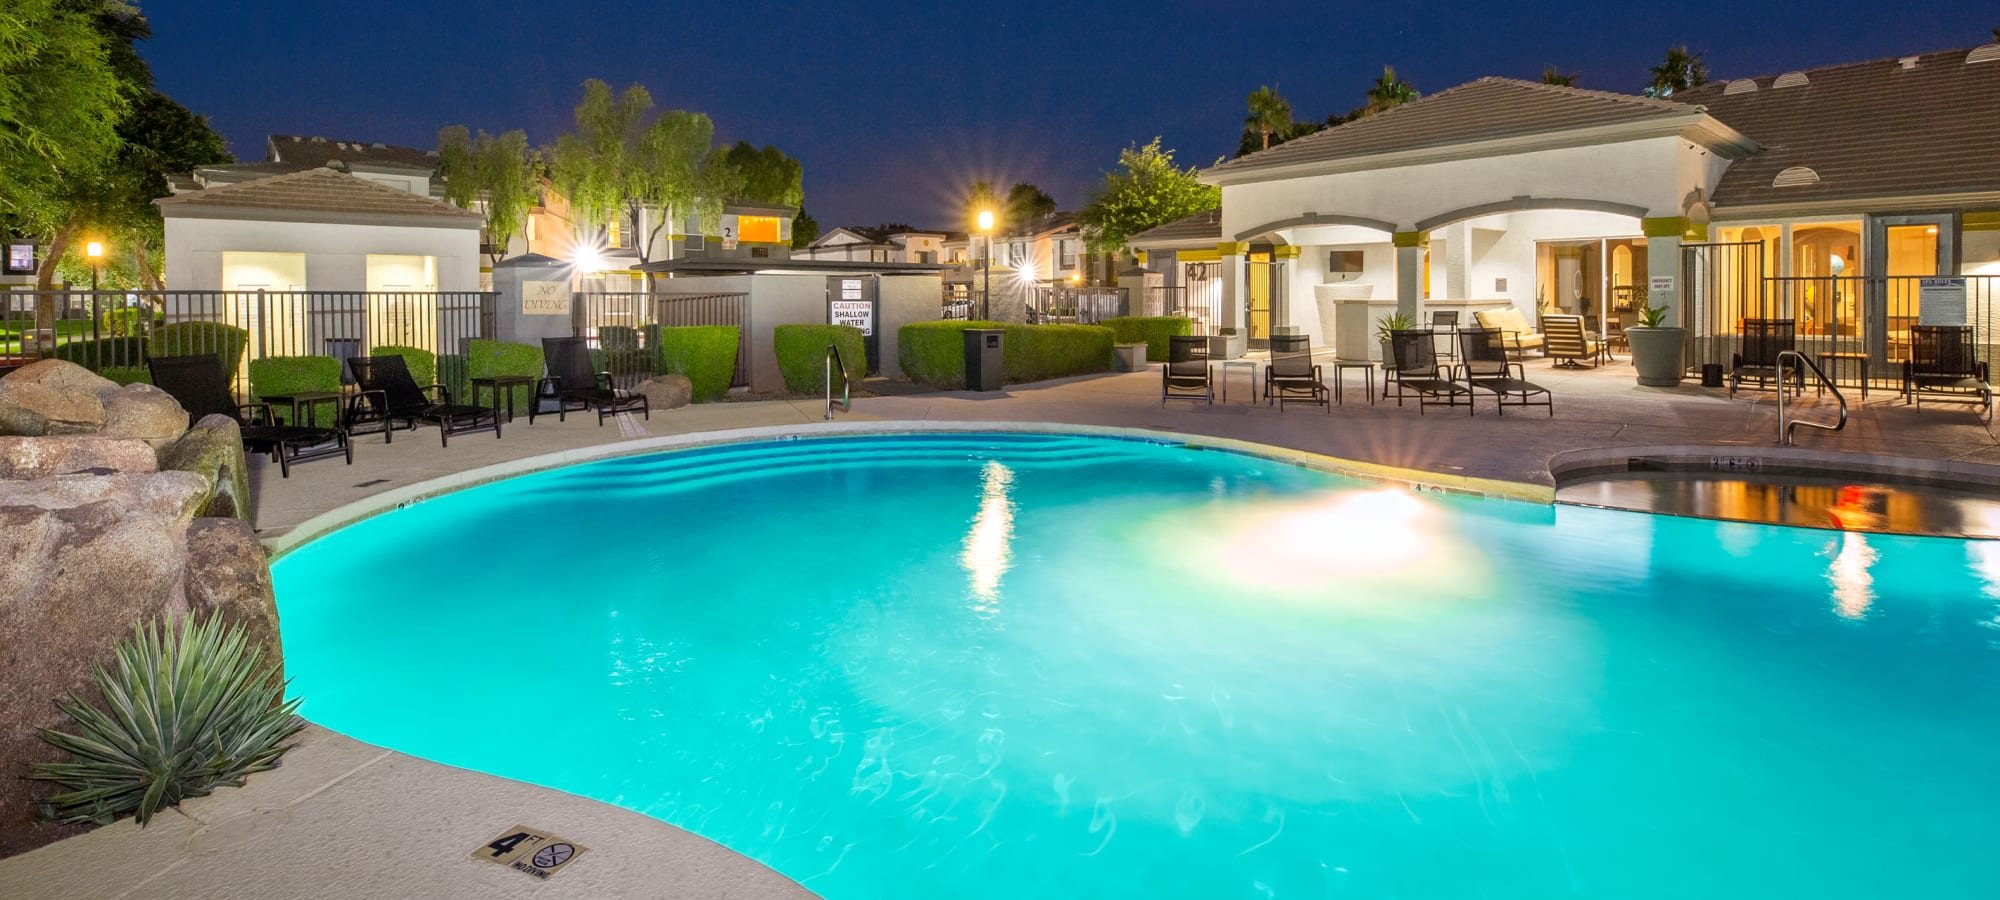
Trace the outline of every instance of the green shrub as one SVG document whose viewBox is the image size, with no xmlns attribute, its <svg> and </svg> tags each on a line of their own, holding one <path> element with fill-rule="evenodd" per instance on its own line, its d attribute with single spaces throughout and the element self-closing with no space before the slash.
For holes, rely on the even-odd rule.
<svg viewBox="0 0 2000 900">
<path fill-rule="evenodd" d="M 470 340 L 467 361 L 469 377 L 486 377 L 512 375 L 539 378 L 544 374 L 544 351 L 540 346 L 483 339 Z M 523 413 L 528 409 L 532 394 L 532 386 L 511 388 L 513 409 Z"/>
<path fill-rule="evenodd" d="M 108 337 L 95 340 L 70 341 L 56 346 L 53 354 L 55 358 L 78 364 L 95 371 L 114 366 L 143 366 L 146 358 L 146 340 L 139 337 Z"/>
<path fill-rule="evenodd" d="M 820 394 L 826 390 L 828 344 L 836 346 L 850 378 L 855 379 L 848 389 L 858 385 L 866 370 L 866 339 L 861 330 L 852 326 L 817 324 L 790 324 L 777 326 L 774 331 L 773 346 L 787 389 L 795 393 Z M 834 389 L 842 389 L 841 373 L 835 370 Z"/>
<path fill-rule="evenodd" d="M 252 360 L 247 368 L 252 395 L 256 397 L 296 395 L 301 392 L 340 391 L 340 361 L 328 356 L 299 356 L 295 357 L 274 357 Z M 312 425 L 331 428 L 337 415 L 334 408 L 324 404 L 314 404 Z M 289 420 L 291 409 L 289 405 L 273 407 L 273 413 Z"/>
<path fill-rule="evenodd" d="M 1147 360 L 1157 362 L 1167 361 L 1169 355 L 1170 337 L 1192 335 L 1192 322 L 1189 318 L 1176 316 L 1146 317 L 1131 316 L 1102 319 L 1099 323 L 1114 330 L 1117 343 L 1145 343 L 1147 347 Z"/>
<path fill-rule="evenodd" d="M 413 347 L 394 345 L 381 345 L 373 348 L 369 354 L 375 356 L 403 356 L 406 365 L 417 385 L 422 389 L 438 383 L 437 376 L 438 372 L 436 356 L 429 351 Z"/>
<path fill-rule="evenodd" d="M 137 383 L 152 384 L 150 370 L 144 366 L 109 366 L 98 370 L 97 374 L 120 385 L 127 385 Z"/>
<path fill-rule="evenodd" d="M 178 629 L 163 623 L 135 626 L 133 638 L 117 645 L 113 669 L 95 668 L 95 681 L 109 714 L 74 695 L 57 705 L 79 726 L 80 734 L 42 729 L 42 739 L 71 755 L 68 762 L 35 764 L 31 777 L 64 787 L 43 806 L 44 815 L 64 821 L 107 824 L 120 814 L 132 812 L 143 827 L 160 808 L 177 806 L 182 800 L 207 795 L 220 786 L 240 786 L 245 776 L 274 768 L 303 722 L 296 714 L 299 700 L 283 700 L 284 686 L 273 666 L 265 665 L 263 647 L 251 645 L 241 624 L 225 624 L 219 614 L 200 622 L 185 616 Z"/>
<path fill-rule="evenodd" d="M 732 384 L 736 364 L 740 332 L 737 326 L 681 326 L 659 328 L 659 372 L 684 375 L 690 379 L 695 401 L 706 401 L 720 398 Z"/>
<path fill-rule="evenodd" d="M 151 318 L 147 310 L 136 307 L 121 308 L 104 310 L 100 316 L 101 333 L 121 337 L 136 337 L 143 333 L 141 323 Z"/>
<path fill-rule="evenodd" d="M 471 374 L 467 356 L 455 354 L 442 354 L 436 358 L 438 383 L 443 385 L 454 403 L 472 404 L 473 400 L 473 393 L 470 381 Z"/>
<path fill-rule="evenodd" d="M 969 328 L 1005 330 L 1004 355 L 1006 378 L 1012 384 L 1109 371 L 1115 334 L 1111 328 L 1094 325 L 1016 325 L 993 322 L 936 321 L 907 324 L 899 330 L 899 362 L 906 377 L 917 382 L 945 388 L 959 388 L 965 384 L 963 331 Z"/>
<path fill-rule="evenodd" d="M 206 322 L 184 322 L 162 326 L 155 330 L 149 341 L 149 356 L 176 356 L 213 353 L 222 361 L 225 371 L 234 373 L 240 364 L 248 343 L 248 332 L 244 329 L 222 323 Z"/>
</svg>

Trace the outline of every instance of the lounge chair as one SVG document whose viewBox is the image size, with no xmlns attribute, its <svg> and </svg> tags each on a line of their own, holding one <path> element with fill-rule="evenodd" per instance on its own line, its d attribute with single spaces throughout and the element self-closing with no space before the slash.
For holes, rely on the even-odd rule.
<svg viewBox="0 0 2000 900">
<path fill-rule="evenodd" d="M 1456 358 L 1457 348 L 1455 335 L 1459 326 L 1460 310 L 1434 310 L 1430 312 L 1428 326 L 1435 334 L 1443 339 L 1442 356 L 1448 359 Z"/>
<path fill-rule="evenodd" d="M 343 454 L 350 466 L 353 461 L 352 447 L 346 432 L 340 429 L 276 424 L 270 406 L 264 403 L 236 404 L 222 360 L 212 353 L 183 356 L 152 357 L 147 361 L 154 385 L 167 392 L 189 413 L 191 424 L 211 414 L 220 414 L 238 423 L 246 451 L 267 454 L 280 466 L 281 476 L 288 478 L 291 463 Z"/>
<path fill-rule="evenodd" d="M 345 425 L 351 433 L 360 425 L 380 423 L 386 442 L 392 442 L 397 419 L 413 430 L 419 421 L 431 422 L 439 427 L 442 446 L 448 446 L 448 438 L 453 434 L 491 430 L 498 439 L 502 435 L 498 409 L 452 403 L 448 389 L 441 385 L 418 387 L 401 355 L 350 357 L 347 362 L 360 390 L 350 401 L 345 414 Z"/>
<path fill-rule="evenodd" d="M 1728 394 L 1733 397 L 1741 382 L 1755 380 L 1760 388 L 1773 385 L 1782 391 L 1786 373 L 1780 371 L 1778 358 L 1781 353 L 1796 350 L 1795 323 L 1792 319 L 1751 319 L 1742 320 L 1742 350 L 1733 354 Z M 1794 396 L 1802 394 L 1804 382 L 1803 366 L 1793 363 L 1790 374 L 1795 384 Z"/>
<path fill-rule="evenodd" d="M 1301 334 L 1273 335 L 1270 339 L 1270 360 L 1265 370 L 1264 392 L 1267 403 L 1275 402 L 1282 412 L 1287 402 L 1308 402 L 1325 407 L 1330 414 L 1330 391 L 1323 380 L 1320 366 L 1313 364 L 1309 336 Z"/>
<path fill-rule="evenodd" d="M 1162 406 L 1170 399 L 1201 400 L 1212 405 L 1214 400 L 1214 389 L 1209 358 L 1209 338 L 1202 336 L 1190 336 L 1170 335 L 1169 358 L 1162 371 L 1163 381 Z"/>
<path fill-rule="evenodd" d="M 1588 335 L 1583 318 L 1577 315 L 1549 314 L 1541 318 L 1545 339 L 1543 347 L 1544 356 L 1555 360 L 1555 365 L 1567 368 L 1583 368 L 1581 361 L 1588 360 L 1592 367 L 1609 358 L 1605 345 Z"/>
<path fill-rule="evenodd" d="M 1390 374 L 1396 389 L 1397 404 L 1401 406 L 1406 395 L 1414 393 L 1419 401 L 1420 414 L 1439 397 L 1444 398 L 1442 405 L 1455 406 L 1461 396 L 1470 404 L 1471 396 L 1469 388 L 1452 379 L 1451 372 L 1438 366 L 1433 332 L 1426 330 L 1400 330 L 1391 332 L 1391 349 L 1396 368 Z"/>
<path fill-rule="evenodd" d="M 1469 407 L 1473 396 L 1482 390 L 1492 393 L 1496 399 L 1498 413 L 1504 415 L 1505 405 L 1527 406 L 1542 405 L 1553 415 L 1552 396 L 1547 389 L 1526 380 L 1522 365 L 1510 359 L 1499 333 L 1479 328 L 1465 328 L 1458 332 L 1462 358 L 1460 366 L 1472 396 L 1468 396 Z M 1548 333 L 1553 348 L 1557 333 L 1552 326 Z"/>
<path fill-rule="evenodd" d="M 1530 349 L 1540 350 L 1544 345 L 1545 335 L 1533 331 L 1521 312 L 1513 306 L 1503 308 L 1477 311 L 1474 316 L 1479 328 L 1502 332 L 1504 345 L 1517 359 Z"/>
<path fill-rule="evenodd" d="M 1912 325 L 1911 330 L 1911 358 L 1903 362 L 1902 379 L 1905 402 L 1920 405 L 1924 396 L 1958 398 L 1979 404 L 1983 418 L 1991 422 L 1993 405 L 1988 363 L 1978 360 L 1976 338 L 1971 325 L 1940 326 L 1932 325 Z"/>
<path fill-rule="evenodd" d="M 534 400 L 530 402 L 529 418 L 531 425 L 542 400 L 555 399 L 559 421 L 566 421 L 566 411 L 595 409 L 598 413 L 600 427 L 609 416 L 622 412 L 637 410 L 650 420 L 649 401 L 644 394 L 615 388 L 611 372 L 594 370 L 586 338 L 543 338 L 547 375 L 536 386 Z"/>
</svg>

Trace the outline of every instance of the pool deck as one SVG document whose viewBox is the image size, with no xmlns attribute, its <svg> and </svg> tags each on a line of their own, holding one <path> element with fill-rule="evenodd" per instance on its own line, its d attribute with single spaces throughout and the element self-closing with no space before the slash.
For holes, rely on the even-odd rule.
<svg viewBox="0 0 2000 900">
<path fill-rule="evenodd" d="M 811 896 L 806 889 L 723 847 L 638 814 L 568 794 L 415 759 L 313 727 L 278 771 L 253 777 L 246 787 L 189 802 L 142 830 L 127 821 L 0 862 L 0 897 L 183 898 L 707 898 Z M 1417 471 L 1419 480 L 1487 479 L 1517 484 L 1527 496 L 1551 496 L 1550 458 L 1564 451 L 1672 445 L 1766 450 L 1775 446 L 1775 403 L 1770 391 L 1730 399 L 1720 390 L 1639 388 L 1628 364 L 1571 372 L 1530 360 L 1527 376 L 1555 392 L 1556 410 L 1511 410 L 1502 418 L 1484 401 L 1477 414 L 1362 401 L 1359 377 L 1350 373 L 1343 406 L 1285 410 L 1249 403 L 1249 380 L 1235 371 L 1228 404 L 1159 403 L 1159 370 L 1053 381 L 985 394 L 954 392 L 862 397 L 828 427 L 819 402 L 759 401 L 709 404 L 597 425 L 594 415 L 509 425 L 503 439 L 467 434 L 440 449 L 434 430 L 405 433 L 388 446 L 377 435 L 360 438 L 352 468 L 328 460 L 301 464 L 290 479 L 254 464 L 260 534 L 275 548 L 303 538 L 328 523 L 331 512 L 389 502 L 427 482 L 485 468 L 489 475 L 641 447 L 710 432 L 801 433 L 851 429 L 871 421 L 919 428 L 947 422 L 1103 426 L 1241 441 Z M 1799 429 L 1801 447 L 2000 467 L 2000 439 L 1964 406 L 1906 407 L 1889 390 L 1872 390 L 1865 406 L 1854 396 L 1849 429 L 1837 435 Z M 518 822 L 589 846 L 589 853 L 546 882 L 471 858 L 473 849 Z M 1798 410 L 1809 419 L 1832 414 L 1809 390 Z"/>
</svg>

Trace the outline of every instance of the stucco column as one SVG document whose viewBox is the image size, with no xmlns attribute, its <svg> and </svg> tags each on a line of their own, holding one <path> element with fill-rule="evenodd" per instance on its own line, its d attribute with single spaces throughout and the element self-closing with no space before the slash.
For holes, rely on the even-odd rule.
<svg viewBox="0 0 2000 900">
<path fill-rule="evenodd" d="M 1285 245 L 1274 248 L 1273 259 L 1273 293 L 1272 302 L 1274 323 L 1281 321 L 1286 327 L 1296 327 L 1300 333 L 1311 335 L 1311 329 L 1308 323 L 1296 322 L 1291 304 L 1292 288 L 1292 275 L 1296 268 L 1295 263 L 1302 249 L 1296 245 Z"/>
<path fill-rule="evenodd" d="M 1420 301 L 1422 294 L 1422 246 L 1424 233 L 1420 231 L 1393 232 L 1392 240 L 1396 253 L 1397 312 L 1414 320 L 1418 318 Z"/>
<path fill-rule="evenodd" d="M 1225 242 L 1218 245 L 1222 291 L 1221 327 L 1243 330 L 1246 317 L 1244 307 L 1247 300 L 1247 269 L 1244 256 L 1247 251 L 1247 244 L 1239 242 Z"/>
<path fill-rule="evenodd" d="M 1642 229 L 1647 239 L 1648 294 L 1647 305 L 1667 309 L 1665 322 L 1670 325 L 1690 326 L 1682 311 L 1680 278 L 1681 270 L 1681 246 L 1684 236 L 1688 234 L 1688 221 L 1683 217 L 1642 218 Z"/>
</svg>

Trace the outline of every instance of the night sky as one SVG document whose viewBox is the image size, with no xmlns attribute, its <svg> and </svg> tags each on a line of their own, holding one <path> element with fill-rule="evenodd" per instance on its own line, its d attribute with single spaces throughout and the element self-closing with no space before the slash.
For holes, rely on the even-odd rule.
<svg viewBox="0 0 2000 900">
<path fill-rule="evenodd" d="M 1351 109 L 1385 63 L 1426 93 L 1489 74 L 1536 79 L 1546 64 L 1580 74 L 1582 87 L 1637 92 L 1668 45 L 1685 43 L 1702 53 L 1716 79 L 1985 44 L 2000 17 L 1991 0 L 1651 3 L 1647 4 L 1359 3 L 819 3 L 517 2 L 177 2 L 141 0 L 156 36 L 142 47 L 164 92 L 211 119 L 241 159 L 263 159 L 265 134 L 286 133 L 432 147 L 438 126 L 458 123 L 495 132 L 522 127 L 541 146 L 567 127 L 585 78 L 646 85 L 658 106 L 708 112 L 722 140 L 774 144 L 804 162 L 806 207 L 825 226 L 904 221 L 923 227 L 958 227 L 954 201 L 973 179 L 1035 182 L 1073 209 L 1126 145 L 1160 136 L 1185 164 L 1207 164 L 1236 149 L 1248 92 L 1273 83 L 1303 119 Z"/>
</svg>

